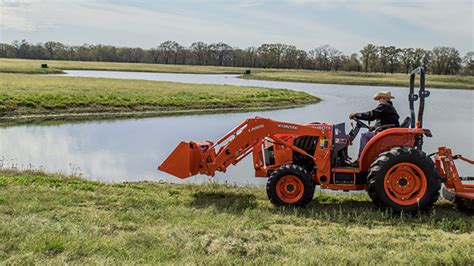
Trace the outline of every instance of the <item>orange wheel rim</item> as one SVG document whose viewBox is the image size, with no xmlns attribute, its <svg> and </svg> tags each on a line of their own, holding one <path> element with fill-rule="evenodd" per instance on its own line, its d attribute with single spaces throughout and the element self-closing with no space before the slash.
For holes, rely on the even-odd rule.
<svg viewBox="0 0 474 266">
<path fill-rule="evenodd" d="M 303 197 L 304 189 L 304 185 L 302 181 L 296 176 L 290 175 L 286 175 L 279 179 L 276 185 L 276 194 L 283 202 L 288 203 L 294 203 L 298 201 Z"/>
<path fill-rule="evenodd" d="M 424 173 L 417 165 L 410 163 L 398 163 L 390 168 L 386 174 L 384 180 L 384 188 L 387 195 L 392 201 L 399 205 L 408 206 L 416 203 L 425 195 L 427 188 L 427 181 Z"/>
</svg>

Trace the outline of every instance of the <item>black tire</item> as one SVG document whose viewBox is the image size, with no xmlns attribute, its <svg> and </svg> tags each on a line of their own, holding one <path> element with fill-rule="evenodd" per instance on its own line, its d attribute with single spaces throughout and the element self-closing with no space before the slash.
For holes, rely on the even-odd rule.
<svg viewBox="0 0 474 266">
<path fill-rule="evenodd" d="M 414 148 L 402 147 L 398 147 L 382 153 L 377 157 L 370 167 L 368 177 L 368 193 L 375 205 L 382 209 L 391 209 L 396 212 L 401 212 L 412 213 L 429 210 L 439 198 L 442 180 L 438 173 L 432 160 L 423 152 Z M 407 199 L 407 205 L 398 203 L 393 199 L 395 194 L 388 195 L 385 185 L 386 179 L 390 179 L 390 172 L 387 176 L 389 170 L 402 163 L 408 163 L 417 167 L 422 171 L 425 177 L 426 191 L 420 195 L 414 193 L 414 198 Z M 405 186 L 410 186 L 410 182 L 406 183 L 407 179 L 402 177 L 396 185 Z M 424 177 L 420 174 L 417 176 L 420 180 Z M 404 179 L 403 184 L 401 181 Z"/>
<path fill-rule="evenodd" d="M 284 165 L 279 168 L 273 172 L 268 179 L 266 187 L 267 195 L 272 204 L 276 206 L 299 207 L 303 207 L 307 205 L 312 199 L 314 194 L 315 189 L 315 185 L 313 180 L 311 176 L 300 166 L 294 165 Z M 281 188 L 278 188 L 279 182 L 282 178 L 288 178 L 285 176 L 293 176 L 295 180 L 302 183 L 302 189 L 301 196 L 295 197 L 295 201 L 286 200 L 280 196 L 281 192 Z"/>
</svg>

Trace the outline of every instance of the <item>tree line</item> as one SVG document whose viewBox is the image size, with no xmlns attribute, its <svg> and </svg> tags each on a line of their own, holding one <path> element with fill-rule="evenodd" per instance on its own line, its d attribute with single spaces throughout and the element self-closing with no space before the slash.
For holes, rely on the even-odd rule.
<svg viewBox="0 0 474 266">
<path fill-rule="evenodd" d="M 22 41 L 14 41 L 10 44 L 0 42 L 0 58 L 11 58 L 90 61 L 171 64 L 223 66 L 258 68 L 299 69 L 330 71 L 378 72 L 387 73 L 407 73 L 412 69 L 422 65 L 434 74 L 452 75 L 457 74 L 474 75 L 474 52 L 468 52 L 462 58 L 457 48 L 440 46 L 429 50 L 419 48 L 400 48 L 393 46 L 377 46 L 373 44 L 368 44 L 360 50 L 360 54 L 354 53 L 347 55 L 328 45 L 324 45 L 309 51 L 302 50 L 292 45 L 276 43 L 270 44 L 263 44 L 258 47 L 251 46 L 244 49 L 234 47 L 222 42 L 207 44 L 203 42 L 194 42 L 188 48 L 174 41 L 166 41 L 151 49 L 120 47 L 109 45 L 86 45 L 74 46 L 52 41 L 34 44 L 22 39 Z"/>
</svg>

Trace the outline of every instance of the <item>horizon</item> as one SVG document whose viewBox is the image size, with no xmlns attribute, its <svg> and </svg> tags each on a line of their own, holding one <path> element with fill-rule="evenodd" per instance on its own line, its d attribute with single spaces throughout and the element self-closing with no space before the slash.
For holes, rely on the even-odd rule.
<svg viewBox="0 0 474 266">
<path fill-rule="evenodd" d="M 472 31 L 473 1 L 457 1 L 450 3 L 435 1 L 394 2 L 384 1 L 371 5 L 375 1 L 359 1 L 355 2 L 339 1 L 288 0 L 275 2 L 263 0 L 227 1 L 189 1 L 191 0 L 153 2 L 149 1 L 137 1 L 130 3 L 120 0 L 94 1 L 75 1 L 64 3 L 49 0 L 39 1 L 6 1 L 2 1 L 1 41 L 7 43 L 24 40 L 33 43 L 43 43 L 49 41 L 55 41 L 74 46 L 86 44 L 95 45 L 111 45 L 119 47 L 139 47 L 145 49 L 154 48 L 164 41 L 173 40 L 188 48 L 194 42 L 216 43 L 223 42 L 242 49 L 267 43 L 282 43 L 292 45 L 306 51 L 327 44 L 349 55 L 353 53 L 360 54 L 360 49 L 370 43 L 380 46 L 395 46 L 399 48 L 421 48 L 429 50 L 438 46 L 446 46 L 458 49 L 461 55 L 473 50 L 474 37 Z M 280 16 L 285 11 L 285 17 Z M 153 34 L 158 37 L 150 38 Z"/>
</svg>

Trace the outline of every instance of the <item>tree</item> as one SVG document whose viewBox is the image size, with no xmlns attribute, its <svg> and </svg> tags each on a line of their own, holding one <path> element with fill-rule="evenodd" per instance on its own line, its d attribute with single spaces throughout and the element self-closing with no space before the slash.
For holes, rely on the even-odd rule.
<svg viewBox="0 0 474 266">
<path fill-rule="evenodd" d="M 458 74 L 473 75 L 472 56 L 473 52 L 469 52 L 461 59 L 459 51 L 451 47 L 436 47 L 431 51 L 418 48 L 405 48 L 401 49 L 394 46 L 376 46 L 370 43 L 360 51 L 360 57 L 355 52 L 348 57 L 335 48 L 328 45 L 323 45 L 307 52 L 292 45 L 281 43 L 275 43 L 263 44 L 258 47 L 249 47 L 242 49 L 220 42 L 209 45 L 203 42 L 194 42 L 188 47 L 184 47 L 174 41 L 165 41 L 158 46 L 150 49 L 123 47 L 118 47 L 111 45 L 88 45 L 72 46 L 52 41 L 34 44 L 24 40 L 20 41 L 14 41 L 10 44 L 0 43 L 0 57 L 7 58 L 19 58 L 95 61 L 145 63 L 186 64 L 244 67 L 282 68 L 295 69 L 307 69 L 329 71 L 380 71 L 393 73 L 398 72 L 407 73 L 412 69 L 423 65 L 430 73 L 449 75 Z"/>
<path fill-rule="evenodd" d="M 421 48 L 417 48 L 414 50 L 413 61 L 413 67 L 412 69 L 423 66 L 423 68 L 424 66 L 427 70 L 430 64 L 431 58 L 430 52 Z"/>
<path fill-rule="evenodd" d="M 350 57 L 345 59 L 343 63 L 343 70 L 346 71 L 355 71 L 360 72 L 361 68 L 361 64 L 358 58 L 358 54 L 354 53 L 350 55 Z"/>
<path fill-rule="evenodd" d="M 400 60 L 404 68 L 406 74 L 408 74 L 413 67 L 414 58 L 415 56 L 415 52 L 413 48 L 403 48 L 405 49 L 401 49 L 400 56 Z"/>
<path fill-rule="evenodd" d="M 327 70 L 331 70 L 331 69 L 337 72 L 342 65 L 344 58 L 344 54 L 338 50 L 330 47 L 328 51 L 328 55 L 330 64 Z"/>
<path fill-rule="evenodd" d="M 55 59 L 55 55 L 61 50 L 64 49 L 64 45 L 62 43 L 58 42 L 49 41 L 44 44 L 44 46 L 46 49 L 49 55 L 49 59 Z"/>
<path fill-rule="evenodd" d="M 178 51 L 180 48 L 180 46 L 177 42 L 173 41 L 166 41 L 162 43 L 161 43 L 158 48 L 160 51 L 164 59 L 164 63 L 167 64 L 171 63 L 172 58 L 176 59 L 174 60 L 176 61 Z"/>
<path fill-rule="evenodd" d="M 245 49 L 245 51 L 247 60 L 246 66 L 249 67 L 256 67 L 257 63 L 257 50 L 259 50 L 255 47 L 251 46 Z"/>
<path fill-rule="evenodd" d="M 360 52 L 361 52 L 363 64 L 365 69 L 365 72 L 368 72 L 370 68 L 371 65 L 376 61 L 377 55 L 377 48 L 376 46 L 372 44 L 369 44 L 363 48 Z"/>
<path fill-rule="evenodd" d="M 387 71 L 387 66 L 389 59 L 389 47 L 382 46 L 378 46 L 380 47 L 377 47 L 378 55 L 378 61 L 380 65 L 380 70 L 384 73 L 388 72 Z"/>
<path fill-rule="evenodd" d="M 225 61 L 227 60 L 232 50 L 232 47 L 227 44 L 223 43 L 224 42 L 220 42 L 218 43 L 210 44 L 209 49 L 215 56 L 217 60 L 217 64 L 220 66 L 223 66 Z"/>
<path fill-rule="evenodd" d="M 288 69 L 290 69 L 294 68 L 297 64 L 299 50 L 294 46 L 292 45 L 280 45 L 281 53 L 282 53 L 280 62 L 278 62 L 278 67 L 284 67 Z"/>
<path fill-rule="evenodd" d="M 314 61 L 313 63 L 314 65 L 314 69 L 320 70 L 324 70 L 329 71 L 330 69 L 330 60 L 329 55 L 332 48 L 328 45 L 325 45 L 318 47 L 311 51 L 310 52 Z"/>
<path fill-rule="evenodd" d="M 298 50 L 297 53 L 297 68 L 301 69 L 305 69 L 307 68 L 308 54 L 306 51 L 302 50 Z"/>
<path fill-rule="evenodd" d="M 153 63 L 157 64 L 159 60 L 160 54 L 159 48 L 151 48 L 148 53 L 149 53 L 149 57 L 152 59 Z"/>
<path fill-rule="evenodd" d="M 194 42 L 191 46 L 190 48 L 191 52 L 194 56 L 196 59 L 196 64 L 201 65 L 206 65 L 207 63 L 207 57 L 208 45 L 202 42 Z"/>
<path fill-rule="evenodd" d="M 396 46 L 391 46 L 387 47 L 388 60 L 389 66 L 389 70 L 392 74 L 397 70 L 399 63 L 399 61 L 400 49 L 395 47 Z"/>
<path fill-rule="evenodd" d="M 432 65 L 434 74 L 442 74 L 446 75 L 455 74 L 459 72 L 461 65 L 462 60 L 459 55 L 459 51 L 454 48 L 450 47 L 434 47 L 431 53 L 432 57 Z"/>
<path fill-rule="evenodd" d="M 271 46 L 268 44 L 263 44 L 257 49 L 257 53 L 259 61 L 259 66 L 264 67 L 262 68 L 267 68 L 271 67 L 271 59 L 272 55 L 271 50 Z"/>
<path fill-rule="evenodd" d="M 463 67 L 463 74 L 466 75 L 474 75 L 474 51 L 469 51 L 471 52 L 467 52 L 462 61 Z"/>
</svg>

